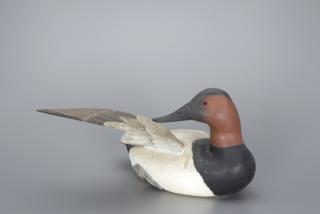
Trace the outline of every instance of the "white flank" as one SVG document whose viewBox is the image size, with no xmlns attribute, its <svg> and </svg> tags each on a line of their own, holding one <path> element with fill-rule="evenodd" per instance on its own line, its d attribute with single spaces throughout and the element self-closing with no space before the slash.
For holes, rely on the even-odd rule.
<svg viewBox="0 0 320 214">
<path fill-rule="evenodd" d="M 195 168 L 193 163 L 192 148 L 192 142 L 197 139 L 204 138 L 208 138 L 208 134 L 204 132 L 196 130 L 170 130 L 184 145 L 184 150 L 180 155 L 174 154 L 152 147 L 144 146 L 146 147 L 135 147 L 131 149 L 129 155 L 132 165 L 138 164 L 165 190 L 175 193 L 187 195 L 206 197 L 214 196 L 211 190 L 207 187 L 202 178 Z"/>
</svg>

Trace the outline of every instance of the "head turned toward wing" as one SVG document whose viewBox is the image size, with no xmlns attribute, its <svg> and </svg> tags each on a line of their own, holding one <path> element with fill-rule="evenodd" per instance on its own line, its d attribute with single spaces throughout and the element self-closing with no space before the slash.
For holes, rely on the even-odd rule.
<svg viewBox="0 0 320 214">
<path fill-rule="evenodd" d="M 177 110 L 172 113 L 165 116 L 152 119 L 156 122 L 170 122 L 188 120 L 193 120 L 205 123 L 209 125 L 211 134 L 211 138 L 210 140 L 211 144 L 217 147 L 228 147 L 243 144 L 243 140 L 241 134 L 241 128 L 239 115 L 235 106 L 233 102 L 228 93 L 220 89 L 214 88 L 210 88 L 202 91 L 196 95 L 193 99 L 183 106 Z"/>
</svg>

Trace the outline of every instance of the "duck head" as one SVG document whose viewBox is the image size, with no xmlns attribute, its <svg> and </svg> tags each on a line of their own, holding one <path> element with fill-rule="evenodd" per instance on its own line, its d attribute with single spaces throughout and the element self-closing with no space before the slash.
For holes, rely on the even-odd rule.
<svg viewBox="0 0 320 214">
<path fill-rule="evenodd" d="M 211 136 L 210 143 L 217 147 L 227 147 L 242 144 L 243 142 L 241 134 L 241 130 L 240 119 L 236 108 L 228 93 L 220 89 L 214 88 L 210 88 L 204 90 L 199 93 L 187 103 L 172 113 L 162 117 L 154 118 L 153 121 L 158 122 L 171 122 L 189 120 L 193 120 L 205 123 L 209 125 L 210 129 Z"/>
</svg>

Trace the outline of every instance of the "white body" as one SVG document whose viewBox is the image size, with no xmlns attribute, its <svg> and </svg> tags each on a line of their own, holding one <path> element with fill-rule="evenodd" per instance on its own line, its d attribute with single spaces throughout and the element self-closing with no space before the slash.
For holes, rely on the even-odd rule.
<svg viewBox="0 0 320 214">
<path fill-rule="evenodd" d="M 195 130 L 184 130 L 181 129 L 177 130 L 170 130 L 172 134 L 184 144 L 184 149 L 179 155 L 157 148 L 145 146 L 137 146 L 130 149 L 129 155 L 132 166 L 139 164 L 160 187 L 167 191 L 175 193 L 196 196 L 207 197 L 214 196 L 211 190 L 207 187 L 202 178 L 195 168 L 193 163 L 192 148 L 192 144 L 195 140 L 209 137 L 206 132 Z"/>
</svg>

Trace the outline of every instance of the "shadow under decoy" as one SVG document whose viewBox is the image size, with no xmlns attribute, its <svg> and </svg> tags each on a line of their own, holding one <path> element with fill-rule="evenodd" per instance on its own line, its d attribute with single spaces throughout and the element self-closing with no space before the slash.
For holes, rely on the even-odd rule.
<svg viewBox="0 0 320 214">
<path fill-rule="evenodd" d="M 47 209 L 59 211 L 60 213 L 67 212 L 87 212 L 94 213 L 96 212 L 131 213 L 152 212 L 154 214 L 163 213 L 164 208 L 172 212 L 199 213 L 211 213 L 223 209 L 231 204 L 236 204 L 243 203 L 255 197 L 255 192 L 248 188 L 236 194 L 207 198 L 196 197 L 179 195 L 164 191 L 159 190 L 139 178 L 133 170 L 129 161 L 125 159 L 116 163 L 114 167 L 118 170 L 116 175 L 111 174 L 106 179 L 101 182 L 93 181 L 63 181 L 55 182 L 50 185 L 43 186 L 41 189 L 41 196 L 40 201 Z"/>
<path fill-rule="evenodd" d="M 159 190 L 141 180 L 136 176 L 131 176 L 128 172 L 128 177 L 114 180 L 111 186 L 110 181 L 106 182 L 93 184 L 89 183 L 67 184 L 69 183 L 58 184 L 51 188 L 47 188 L 42 191 L 41 203 L 51 210 L 74 212 L 83 211 L 93 213 L 97 212 L 130 213 L 151 212 L 155 214 L 159 213 L 163 213 L 163 210 L 170 210 L 171 212 L 198 213 L 208 213 L 225 211 L 226 206 L 229 210 L 232 205 L 241 206 L 241 204 L 246 203 L 255 197 L 254 192 L 247 190 L 232 195 L 207 198 L 196 197 L 179 195 Z"/>
<path fill-rule="evenodd" d="M 217 202 L 222 203 L 234 203 L 239 202 L 243 203 L 243 202 L 251 200 L 257 197 L 257 196 L 256 192 L 249 188 L 247 188 L 239 192 L 233 194 L 222 196 L 220 196 L 216 197 Z"/>
<path fill-rule="evenodd" d="M 253 206 L 257 201 L 259 197 L 256 193 L 254 189 L 248 188 L 245 189 L 237 193 L 224 196 L 219 196 L 214 198 L 214 204 L 212 212 L 221 214 L 226 213 L 252 213 L 252 208 L 255 206 Z"/>
</svg>

